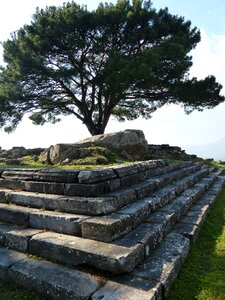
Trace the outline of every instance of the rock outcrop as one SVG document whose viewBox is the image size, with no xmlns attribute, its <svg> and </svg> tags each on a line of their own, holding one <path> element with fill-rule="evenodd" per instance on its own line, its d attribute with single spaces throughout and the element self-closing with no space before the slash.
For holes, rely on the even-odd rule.
<svg viewBox="0 0 225 300">
<path fill-rule="evenodd" d="M 45 150 L 42 156 L 42 160 L 49 163 L 56 164 L 60 164 L 74 159 L 78 159 L 83 158 L 85 153 L 88 155 L 89 147 L 95 146 L 96 147 L 102 147 L 111 150 L 118 151 L 123 157 L 128 159 L 132 161 L 139 160 L 144 160 L 147 153 L 148 145 L 143 132 L 140 130 L 126 130 L 120 132 L 105 134 L 97 135 L 90 138 L 85 139 L 73 144 L 57 144 Z"/>
<path fill-rule="evenodd" d="M 6 150 L 5 150 L 0 147 L 0 162 L 8 164 L 15 165 L 20 164 L 21 161 L 23 157 L 27 156 L 31 156 L 34 160 L 38 159 L 38 157 L 43 150 L 44 150 L 43 148 L 39 148 L 27 149 L 24 147 L 13 147 L 12 149 Z"/>
</svg>

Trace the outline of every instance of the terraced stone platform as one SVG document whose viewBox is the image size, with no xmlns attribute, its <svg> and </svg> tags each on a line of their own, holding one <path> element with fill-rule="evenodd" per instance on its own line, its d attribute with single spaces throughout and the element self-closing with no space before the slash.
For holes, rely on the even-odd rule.
<svg viewBox="0 0 225 300">
<path fill-rule="evenodd" d="M 155 160 L 117 166 L 101 170 L 85 171 L 63 171 L 32 169 L 0 169 L 0 278 L 10 281 L 14 281 L 28 288 L 36 290 L 48 299 L 93 299 L 97 300 L 162 299 L 166 296 L 188 253 L 191 243 L 195 241 L 210 209 L 224 185 L 225 179 L 220 174 L 220 170 L 207 167 L 199 163 L 188 162 L 178 163 L 169 163 L 163 160 Z"/>
</svg>

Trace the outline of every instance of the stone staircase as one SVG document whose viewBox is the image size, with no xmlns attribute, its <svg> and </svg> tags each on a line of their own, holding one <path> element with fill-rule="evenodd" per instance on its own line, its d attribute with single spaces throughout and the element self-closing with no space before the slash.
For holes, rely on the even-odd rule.
<svg viewBox="0 0 225 300">
<path fill-rule="evenodd" d="M 13 281 L 27 288 L 35 290 L 48 299 L 76 299 L 111 300 L 162 299 L 166 297 L 173 282 L 176 277 L 192 243 L 196 240 L 202 225 L 211 207 L 222 189 L 225 181 L 218 170 L 188 161 L 180 163 L 169 163 L 163 160 L 152 160 L 113 167 L 100 170 L 84 171 L 65 171 L 30 169 L 0 169 L 0 278 L 9 281 Z"/>
</svg>

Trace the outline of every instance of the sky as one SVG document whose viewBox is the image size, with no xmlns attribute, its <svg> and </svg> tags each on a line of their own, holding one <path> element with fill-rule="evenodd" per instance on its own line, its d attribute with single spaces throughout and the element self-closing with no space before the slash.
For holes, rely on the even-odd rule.
<svg viewBox="0 0 225 300">
<path fill-rule="evenodd" d="M 225 103 L 224 103 L 211 110 L 204 110 L 204 112 L 194 111 L 191 115 L 186 115 L 181 107 L 173 105 L 166 106 L 156 111 L 149 120 L 138 119 L 138 120 L 121 123 L 111 119 L 105 132 L 113 132 L 128 129 L 142 129 L 149 144 L 167 144 L 179 146 L 184 149 L 189 153 L 195 153 L 204 158 L 212 157 L 218 160 L 225 160 Z M 225 7 L 225 0 L 187 0 L 153 0 L 153 6 L 157 9 L 167 7 L 169 8 L 170 13 L 185 17 L 186 20 L 191 20 L 192 24 L 201 30 L 201 41 L 196 48 L 191 54 L 193 58 L 193 66 L 190 71 L 190 77 L 194 76 L 200 79 L 213 74 L 224 87 L 222 93 L 225 95 Z M 57 143 L 72 143 L 90 136 L 85 126 L 73 116 L 63 118 L 63 121 L 54 125 L 50 124 L 46 124 L 43 126 L 34 126 L 26 116 L 14 133 L 8 134 L 0 129 L 0 146 L 4 149 L 8 149 L 14 146 L 23 146 L 27 148 L 43 147 L 44 148 Z M 63 4 L 64 0 L 8 0 L 0 2 L 0 41 L 4 41 L 10 38 L 10 33 L 29 23 L 34 12 L 37 6 L 41 8 L 52 5 L 58 6 Z M 95 9 L 101 1 L 93 0 L 76 0 L 77 3 L 87 5 L 89 10 Z M 0 64 L 3 64 L 2 55 L 2 49 L 0 46 Z M 108 1 L 115 4 L 115 0 Z"/>
</svg>

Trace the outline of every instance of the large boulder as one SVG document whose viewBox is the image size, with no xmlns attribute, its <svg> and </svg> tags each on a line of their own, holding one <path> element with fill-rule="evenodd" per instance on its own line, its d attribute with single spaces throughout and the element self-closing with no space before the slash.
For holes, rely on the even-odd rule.
<svg viewBox="0 0 225 300">
<path fill-rule="evenodd" d="M 143 132 L 140 130 L 126 130 L 122 131 L 113 133 L 97 135 L 80 141 L 73 144 L 57 144 L 45 150 L 43 154 L 43 160 L 49 163 L 56 164 L 62 163 L 68 160 L 78 159 L 83 156 L 83 152 L 89 147 L 93 146 L 104 147 L 109 149 L 118 151 L 121 155 L 128 159 L 133 160 L 144 160 L 147 153 L 148 145 Z"/>
<path fill-rule="evenodd" d="M 143 131 L 139 130 L 133 130 L 129 129 L 127 130 L 113 133 L 97 135 L 83 140 L 77 143 L 78 144 L 87 147 L 93 145 L 105 147 L 117 150 L 124 154 L 128 157 L 134 160 L 139 160 L 143 159 L 147 152 L 148 144 L 145 138 Z"/>
</svg>

